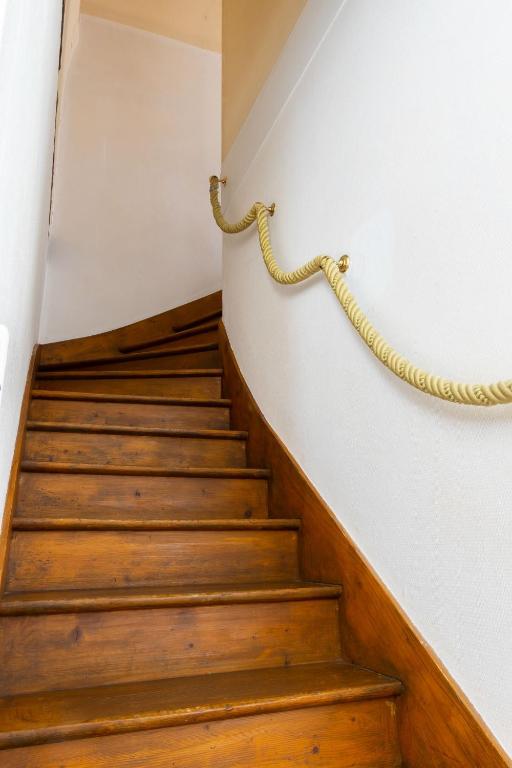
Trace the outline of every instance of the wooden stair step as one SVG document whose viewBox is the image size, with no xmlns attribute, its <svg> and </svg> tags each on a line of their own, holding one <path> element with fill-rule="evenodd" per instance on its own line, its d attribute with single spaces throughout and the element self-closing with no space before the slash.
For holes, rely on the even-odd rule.
<svg viewBox="0 0 512 768">
<path fill-rule="evenodd" d="M 38 374 L 36 389 L 64 390 L 79 392 L 94 392 L 103 394 L 132 395 L 196 398 L 208 399 L 221 397 L 221 379 L 223 372 L 221 368 L 196 368 L 190 369 L 156 370 L 117 370 L 45 372 Z"/>
<path fill-rule="evenodd" d="M 145 531 L 115 530 L 79 530 L 13 531 L 7 577 L 7 591 L 15 592 L 40 590 L 42 583 L 47 590 L 110 588 L 129 586 L 156 586 L 228 582 L 242 583 L 298 580 L 297 530 L 249 530 L 160 530 Z"/>
<path fill-rule="evenodd" d="M 254 477 L 251 470 L 243 470 L 245 476 L 210 477 L 200 476 L 148 476 L 105 474 L 82 474 L 78 477 L 71 473 L 22 472 L 20 476 L 15 515 L 17 519 L 21 517 L 67 517 L 125 519 L 140 517 L 165 520 L 238 518 L 251 519 L 268 517 L 268 481 L 263 477 Z"/>
<path fill-rule="evenodd" d="M 135 352 L 127 354 L 102 355 L 65 362 L 42 363 L 39 367 L 38 372 L 62 371 L 83 369 L 90 370 L 102 370 L 112 366 L 112 370 L 122 370 L 131 363 L 143 363 L 135 366 L 136 369 L 150 367 L 147 361 L 154 361 L 150 364 L 159 363 L 158 367 L 169 368 L 204 367 L 219 367 L 220 359 L 218 353 L 219 346 L 217 340 L 195 344 L 187 344 L 179 346 L 160 348 L 156 350 Z"/>
<path fill-rule="evenodd" d="M 267 479 L 271 477 L 270 470 L 260 468 L 238 467 L 185 467 L 173 468 L 132 465 L 101 465 L 70 462 L 40 461 L 24 460 L 21 464 L 22 471 L 29 472 L 40 472 L 55 473 L 134 476 L 147 477 L 184 477 L 250 479 Z"/>
<path fill-rule="evenodd" d="M 247 440 L 249 434 L 245 431 L 235 430 L 185 429 L 150 427 L 135 425 L 99 425 L 84 423 L 66 423 L 29 420 L 26 426 L 27 431 L 67 433 L 120 435 L 151 436 L 158 436 L 175 438 L 180 437 L 227 440 Z"/>
<path fill-rule="evenodd" d="M 304 582 L 289 582 L 267 583 L 260 582 L 253 584 L 220 584 L 157 588 L 138 587 L 111 589 L 42 591 L 4 594 L 0 600 L 0 616 L 9 616 L 108 611 L 152 607 L 178 607 L 200 605 L 222 605 L 240 603 L 269 602 L 334 598 L 339 597 L 342 591 L 341 586 Z"/>
<path fill-rule="evenodd" d="M 312 599 L 162 607 L 154 607 L 2 617 L 3 644 L 0 649 L 0 696 L 130 682 L 250 669 L 291 666 L 306 663 L 338 661 L 342 654 L 339 627 L 339 599 L 323 597 Z"/>
<path fill-rule="evenodd" d="M 40 462 L 66 462 L 105 466 L 122 464 L 129 465 L 175 468 L 182 467 L 244 467 L 246 463 L 246 433 L 223 430 L 198 430 L 194 431 L 139 427 L 35 423 L 29 422 L 24 447 L 24 460 Z"/>
<path fill-rule="evenodd" d="M 218 319 L 185 330 L 171 333 L 151 338 L 141 342 L 122 345 L 119 346 L 119 352 L 124 353 L 129 353 L 162 345 L 169 343 L 178 342 L 185 338 L 189 338 L 195 336 L 218 331 L 219 323 Z"/>
<path fill-rule="evenodd" d="M 400 681 L 342 662 L 310 664 L 292 667 L 252 670 L 115 685 L 106 687 L 39 693 L 6 698 L 0 701 L 0 749 L 10 748 L 119 733 L 147 730 L 303 708 L 394 697 L 402 691 Z"/>
<path fill-rule="evenodd" d="M 170 520 L 158 518 L 125 518 L 61 517 L 29 517 L 23 516 L 13 518 L 12 529 L 20 531 L 51 531 L 55 530 L 98 531 L 198 531 L 234 530 L 239 531 L 268 530 L 299 530 L 301 524 L 299 519 L 288 518 L 280 519 L 276 518 L 246 519 L 242 518 L 228 519 L 178 519 Z"/>
<path fill-rule="evenodd" d="M 106 393 L 106 394 L 90 392 L 81 393 L 75 391 L 34 389 L 31 394 L 32 400 L 41 399 L 55 401 L 65 401 L 69 400 L 78 402 L 105 403 L 149 404 L 158 405 L 174 405 L 182 407 L 210 407 L 229 408 L 232 400 L 223 398 L 198 398 L 154 396 Z"/>
<path fill-rule="evenodd" d="M 32 399 L 29 409 L 29 420 L 33 422 L 68 424 L 78 423 L 111 426 L 124 426 L 155 427 L 167 429 L 229 429 L 230 421 L 229 407 L 225 405 L 220 406 L 191 401 L 182 404 L 171 399 L 171 404 L 158 402 L 159 398 L 148 398 L 148 402 L 136 402 L 137 398 L 116 401 L 114 395 L 105 397 L 101 400 L 88 400 L 77 393 L 74 398 L 71 393 L 65 393 L 70 396 L 65 398 L 39 397 Z"/>
<path fill-rule="evenodd" d="M 208 321 L 215 320 L 221 321 L 222 313 L 222 309 L 219 309 L 196 317 L 196 318 L 185 322 L 179 323 L 173 323 L 173 328 L 174 332 L 179 332 L 191 329 L 196 328 L 201 325 Z"/>
</svg>

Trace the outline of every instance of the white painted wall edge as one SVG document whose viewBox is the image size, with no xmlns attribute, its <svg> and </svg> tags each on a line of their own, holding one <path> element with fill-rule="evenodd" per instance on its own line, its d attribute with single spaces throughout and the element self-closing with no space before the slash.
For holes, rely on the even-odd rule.
<svg viewBox="0 0 512 768">
<path fill-rule="evenodd" d="M 222 174 L 237 180 L 237 186 L 242 182 L 245 174 L 261 148 L 279 116 L 292 96 L 301 79 L 347 0 L 315 0 L 315 3 L 308 3 L 299 17 L 278 59 L 251 109 L 222 165 Z M 228 182 L 223 194 L 225 211 L 229 211 L 229 202 L 237 192 Z"/>
</svg>

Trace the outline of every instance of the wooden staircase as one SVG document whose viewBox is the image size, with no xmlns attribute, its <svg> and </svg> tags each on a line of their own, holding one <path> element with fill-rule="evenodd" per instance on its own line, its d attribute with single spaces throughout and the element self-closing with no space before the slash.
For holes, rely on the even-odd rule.
<svg viewBox="0 0 512 768">
<path fill-rule="evenodd" d="M 83 768 L 93 766 L 181 768 L 284 768 L 292 765 L 331 768 L 389 768 L 401 765 L 397 737 L 395 700 L 402 688 L 399 681 L 348 663 L 344 647 L 339 585 L 310 583 L 300 579 L 301 521 L 272 517 L 267 489 L 272 480 L 266 468 L 247 466 L 245 432 L 230 430 L 230 401 L 222 398 L 222 366 L 218 346 L 218 309 L 154 337 L 121 345 L 119 353 L 40 365 L 32 391 L 10 544 L 7 576 L 0 604 L 0 765 L 4 768 Z"/>
</svg>

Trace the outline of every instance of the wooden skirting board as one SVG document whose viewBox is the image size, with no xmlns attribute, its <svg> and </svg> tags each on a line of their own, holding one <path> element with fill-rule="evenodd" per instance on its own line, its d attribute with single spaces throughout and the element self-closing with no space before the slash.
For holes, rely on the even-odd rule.
<svg viewBox="0 0 512 768">
<path fill-rule="evenodd" d="M 404 764 L 411 768 L 510 768 L 512 764 L 463 693 L 397 603 L 261 413 L 239 369 L 222 323 L 220 329 L 220 346 L 224 372 L 224 396 L 232 400 L 232 428 L 248 431 L 248 466 L 269 467 L 272 477 L 270 492 L 270 515 L 279 518 L 292 517 L 302 520 L 302 534 L 301 573 L 306 580 L 343 584 L 345 644 L 351 661 L 398 678 L 404 683 L 405 692 L 398 701 L 400 742 Z"/>
</svg>

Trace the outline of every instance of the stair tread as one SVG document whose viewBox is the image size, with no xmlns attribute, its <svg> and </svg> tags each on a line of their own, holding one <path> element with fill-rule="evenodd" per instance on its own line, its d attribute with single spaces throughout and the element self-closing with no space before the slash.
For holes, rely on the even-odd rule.
<svg viewBox="0 0 512 768">
<path fill-rule="evenodd" d="M 120 353 L 112 355 L 97 356 L 66 362 L 42 363 L 39 367 L 39 372 L 58 371 L 64 371 L 75 368 L 81 368 L 82 366 L 108 364 L 121 362 L 126 363 L 132 360 L 143 360 L 163 357 L 183 355 L 206 351 L 210 351 L 217 350 L 219 346 L 217 342 L 207 342 L 196 344 L 186 344 L 182 346 L 176 347 L 161 348 L 156 350 L 136 352 L 125 354 Z"/>
<path fill-rule="evenodd" d="M 178 606 L 189 606 L 207 604 L 226 604 L 231 603 L 306 600 L 317 598 L 334 598 L 340 596 L 342 590 L 340 586 L 299 581 L 251 583 L 204 584 L 162 587 L 135 587 L 104 589 L 62 590 L 40 591 L 4 594 L 0 600 L 0 615 L 48 614 L 55 613 L 129 609 L 139 607 Z"/>
<path fill-rule="evenodd" d="M 136 342 L 119 346 L 119 352 L 124 353 L 128 353 L 148 348 L 162 344 L 168 343 L 204 333 L 218 330 L 219 324 L 219 320 L 199 325 L 192 328 L 151 338 L 144 341 Z"/>
<path fill-rule="evenodd" d="M 27 472 L 38 472 L 74 474 L 150 476 L 173 477 L 212 477 L 235 478 L 268 479 L 271 474 L 269 470 L 260 468 L 240 467 L 229 468 L 223 467 L 216 468 L 206 467 L 193 467 L 171 468 L 131 465 L 107 465 L 74 463 L 24 460 L 21 464 L 21 470 Z"/>
<path fill-rule="evenodd" d="M 64 400 L 93 402 L 165 405 L 205 407 L 231 407 L 231 399 L 186 398 L 158 396 L 138 395 L 87 392 L 83 393 L 76 391 L 35 389 L 31 392 L 32 399 Z"/>
<path fill-rule="evenodd" d="M 0 699 L 0 748 L 15 747 L 75 738 L 158 728 L 318 705 L 396 696 L 403 690 L 400 681 L 342 662 L 331 662 L 266 669 L 247 670 L 153 681 L 21 695 Z"/>
<path fill-rule="evenodd" d="M 13 530 L 88 530 L 139 530 L 160 531 L 189 530 L 245 530 L 249 531 L 260 530 L 296 530 L 300 528 L 300 520 L 291 518 L 280 519 L 276 518 L 194 519 L 171 520 L 159 518 L 134 518 L 70 517 L 20 516 L 13 519 Z"/>
<path fill-rule="evenodd" d="M 224 429 L 182 429 L 155 427 L 144 427 L 133 425 L 129 426 L 123 425 L 111 425 L 82 423 L 39 421 L 29 420 L 26 425 L 27 431 L 67 432 L 120 435 L 184 437 L 232 440 L 246 440 L 249 434 L 244 431 Z"/>
<path fill-rule="evenodd" d="M 219 368 L 196 368 L 192 369 L 177 369 L 161 370 L 144 369 L 122 370 L 117 369 L 109 370 L 82 370 L 46 371 L 38 372 L 37 377 L 38 380 L 44 380 L 55 379 L 59 380 L 74 379 L 113 379 L 136 378 L 177 378 L 200 377 L 219 377 L 223 375 L 223 369 Z"/>
</svg>

